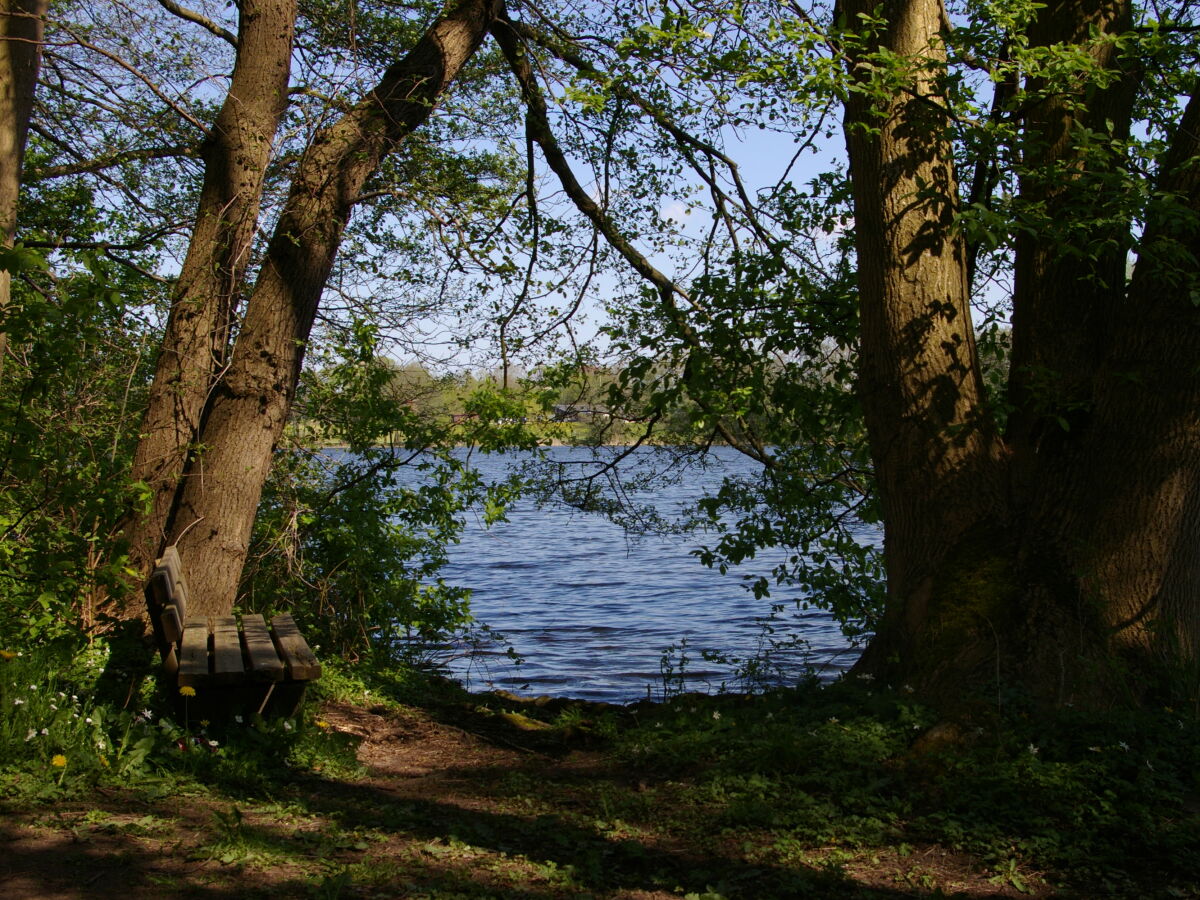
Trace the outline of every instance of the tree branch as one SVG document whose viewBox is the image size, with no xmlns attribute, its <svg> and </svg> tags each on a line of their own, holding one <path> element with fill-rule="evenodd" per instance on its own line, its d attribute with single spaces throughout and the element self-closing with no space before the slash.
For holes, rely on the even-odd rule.
<svg viewBox="0 0 1200 900">
<path fill-rule="evenodd" d="M 195 127 L 203 134 L 208 134 L 208 128 L 197 118 L 165 94 L 162 89 L 139 69 L 119 56 L 85 39 L 66 26 L 60 24 L 60 28 L 80 46 L 108 59 L 128 72 L 140 81 L 162 102 L 183 119 Z"/>
<path fill-rule="evenodd" d="M 520 22 L 509 22 L 510 26 L 517 35 L 544 48 L 588 78 L 610 90 L 614 96 L 633 105 L 674 138 L 692 168 L 709 187 L 718 203 L 729 199 L 716 183 L 712 176 L 699 165 L 688 149 L 699 151 L 711 160 L 716 160 L 727 170 L 732 181 L 742 209 L 752 229 L 761 240 L 770 243 L 770 236 L 766 234 L 752 213 L 754 205 L 742 180 L 738 164 L 718 148 L 683 129 L 660 109 L 640 95 L 600 70 L 566 46 L 541 30 Z"/>
<path fill-rule="evenodd" d="M 520 86 L 526 109 L 526 133 L 541 149 L 546 162 L 559 179 L 565 192 L 574 204 L 641 277 L 654 286 L 658 293 L 664 310 L 684 342 L 692 352 L 706 353 L 702 340 L 677 304 L 676 299 L 688 300 L 687 292 L 656 267 L 622 234 L 608 214 L 593 199 L 577 180 L 549 125 L 546 103 L 516 30 L 505 14 L 501 13 L 490 28 Z M 754 449 L 738 438 L 720 416 L 714 416 L 715 426 L 725 440 L 748 456 L 766 462 Z"/>
<path fill-rule="evenodd" d="M 83 160 L 73 163 L 42 167 L 26 175 L 26 180 L 31 182 L 82 174 L 91 174 L 130 162 L 146 160 L 176 158 L 196 158 L 199 154 L 198 145 L 180 145 L 178 146 L 135 149 L 124 151 L 105 157 L 89 160 Z"/>
<path fill-rule="evenodd" d="M 225 41 L 236 50 L 239 45 L 237 36 L 216 22 L 197 12 L 181 5 L 171 0 L 159 0 L 160 5 L 165 9 L 180 18 L 199 25 Z"/>
</svg>

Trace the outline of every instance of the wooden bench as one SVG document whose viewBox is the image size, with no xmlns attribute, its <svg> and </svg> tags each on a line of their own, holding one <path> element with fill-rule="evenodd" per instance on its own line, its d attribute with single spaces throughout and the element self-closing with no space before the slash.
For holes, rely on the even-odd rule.
<svg viewBox="0 0 1200 900">
<path fill-rule="evenodd" d="M 184 710 L 189 719 L 225 720 L 236 714 L 294 717 L 300 707 L 307 684 L 321 676 L 321 667 L 290 614 L 276 615 L 269 624 L 258 614 L 244 614 L 239 622 L 235 616 L 197 617 L 187 615 L 188 593 L 181 558 L 173 545 L 158 560 L 145 589 L 146 601 L 166 676 L 179 689 L 188 688 Z"/>
</svg>

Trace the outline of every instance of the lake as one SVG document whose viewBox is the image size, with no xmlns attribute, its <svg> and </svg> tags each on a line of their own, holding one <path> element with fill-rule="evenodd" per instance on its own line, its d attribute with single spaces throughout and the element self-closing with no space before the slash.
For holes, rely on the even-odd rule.
<svg viewBox="0 0 1200 900">
<path fill-rule="evenodd" d="M 488 528 L 472 521 L 443 572 L 446 582 L 471 588 L 474 618 L 505 635 L 506 643 L 450 662 L 448 671 L 474 689 L 496 687 L 524 694 L 578 697 L 619 703 L 678 690 L 741 690 L 736 661 L 705 661 L 700 652 L 711 648 L 740 659 L 754 658 L 767 644 L 763 623 L 775 604 L 786 604 L 769 637 L 779 644 L 795 638 L 808 642 L 808 655 L 793 647 L 773 653 L 774 680 L 795 680 L 807 660 L 819 667 L 822 677 L 833 677 L 850 666 L 857 655 L 828 613 L 797 609 L 798 590 L 775 589 L 770 599 L 754 599 L 735 568 L 727 576 L 706 568 L 689 552 L 705 542 L 705 535 L 633 535 L 601 516 L 582 513 L 560 504 L 540 507 L 525 500 L 510 510 L 508 521 Z M 723 473 L 750 473 L 756 464 L 728 448 L 717 448 L 718 466 L 672 485 L 660 486 L 649 499 L 662 515 L 674 514 L 719 483 Z M 473 458 L 482 472 L 495 478 L 522 460 L 518 455 L 500 454 Z M 589 452 L 572 448 L 553 448 L 554 459 L 582 462 Z M 754 560 L 754 573 L 766 573 L 783 551 Z M 503 651 L 510 643 L 525 661 L 514 667 Z"/>
</svg>

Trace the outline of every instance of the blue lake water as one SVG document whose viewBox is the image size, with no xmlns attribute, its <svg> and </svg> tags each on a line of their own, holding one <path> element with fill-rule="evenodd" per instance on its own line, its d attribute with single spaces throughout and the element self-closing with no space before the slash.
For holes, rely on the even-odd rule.
<svg viewBox="0 0 1200 900">
<path fill-rule="evenodd" d="M 472 589 L 472 611 L 477 620 L 505 634 L 506 643 L 449 661 L 449 672 L 475 689 L 493 687 L 534 695 L 567 696 L 615 702 L 662 696 L 665 690 L 737 690 L 746 686 L 737 679 L 737 662 L 706 662 L 700 651 L 711 648 L 744 661 L 768 646 L 762 620 L 771 614 L 773 604 L 786 604 L 769 638 L 781 643 L 796 635 L 808 643 L 808 655 L 794 648 L 773 653 L 777 681 L 796 678 L 806 661 L 818 666 L 823 676 L 832 677 L 852 664 L 857 655 L 828 613 L 797 609 L 798 591 L 776 588 L 769 599 L 754 599 L 736 569 L 725 575 L 703 567 L 690 551 L 706 542 L 706 535 L 631 535 L 602 516 L 582 513 L 560 504 L 540 506 L 525 500 L 510 510 L 508 521 L 486 528 L 472 521 L 443 573 L 447 582 Z M 724 472 L 750 472 L 753 463 L 734 451 L 717 449 L 719 466 L 641 496 L 665 515 L 674 515 L 708 488 L 716 488 Z M 520 458 L 511 455 L 476 457 L 476 466 L 496 477 Z M 579 463 L 587 458 L 585 451 L 556 447 L 555 458 Z M 751 571 L 765 574 L 783 551 L 754 560 Z M 510 643 L 525 661 L 515 667 L 503 653 Z"/>
</svg>

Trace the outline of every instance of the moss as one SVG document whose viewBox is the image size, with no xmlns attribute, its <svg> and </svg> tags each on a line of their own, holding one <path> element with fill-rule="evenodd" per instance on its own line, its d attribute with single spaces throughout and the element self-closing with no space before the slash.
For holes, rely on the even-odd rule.
<svg viewBox="0 0 1200 900">
<path fill-rule="evenodd" d="M 995 544 L 979 540 L 967 545 L 960 543 L 936 580 L 931 595 L 930 609 L 931 623 L 936 633 L 961 634 L 984 627 L 989 621 L 994 628 L 1011 618 L 1018 592 L 1011 556 L 1006 550 L 996 549 Z"/>
</svg>

